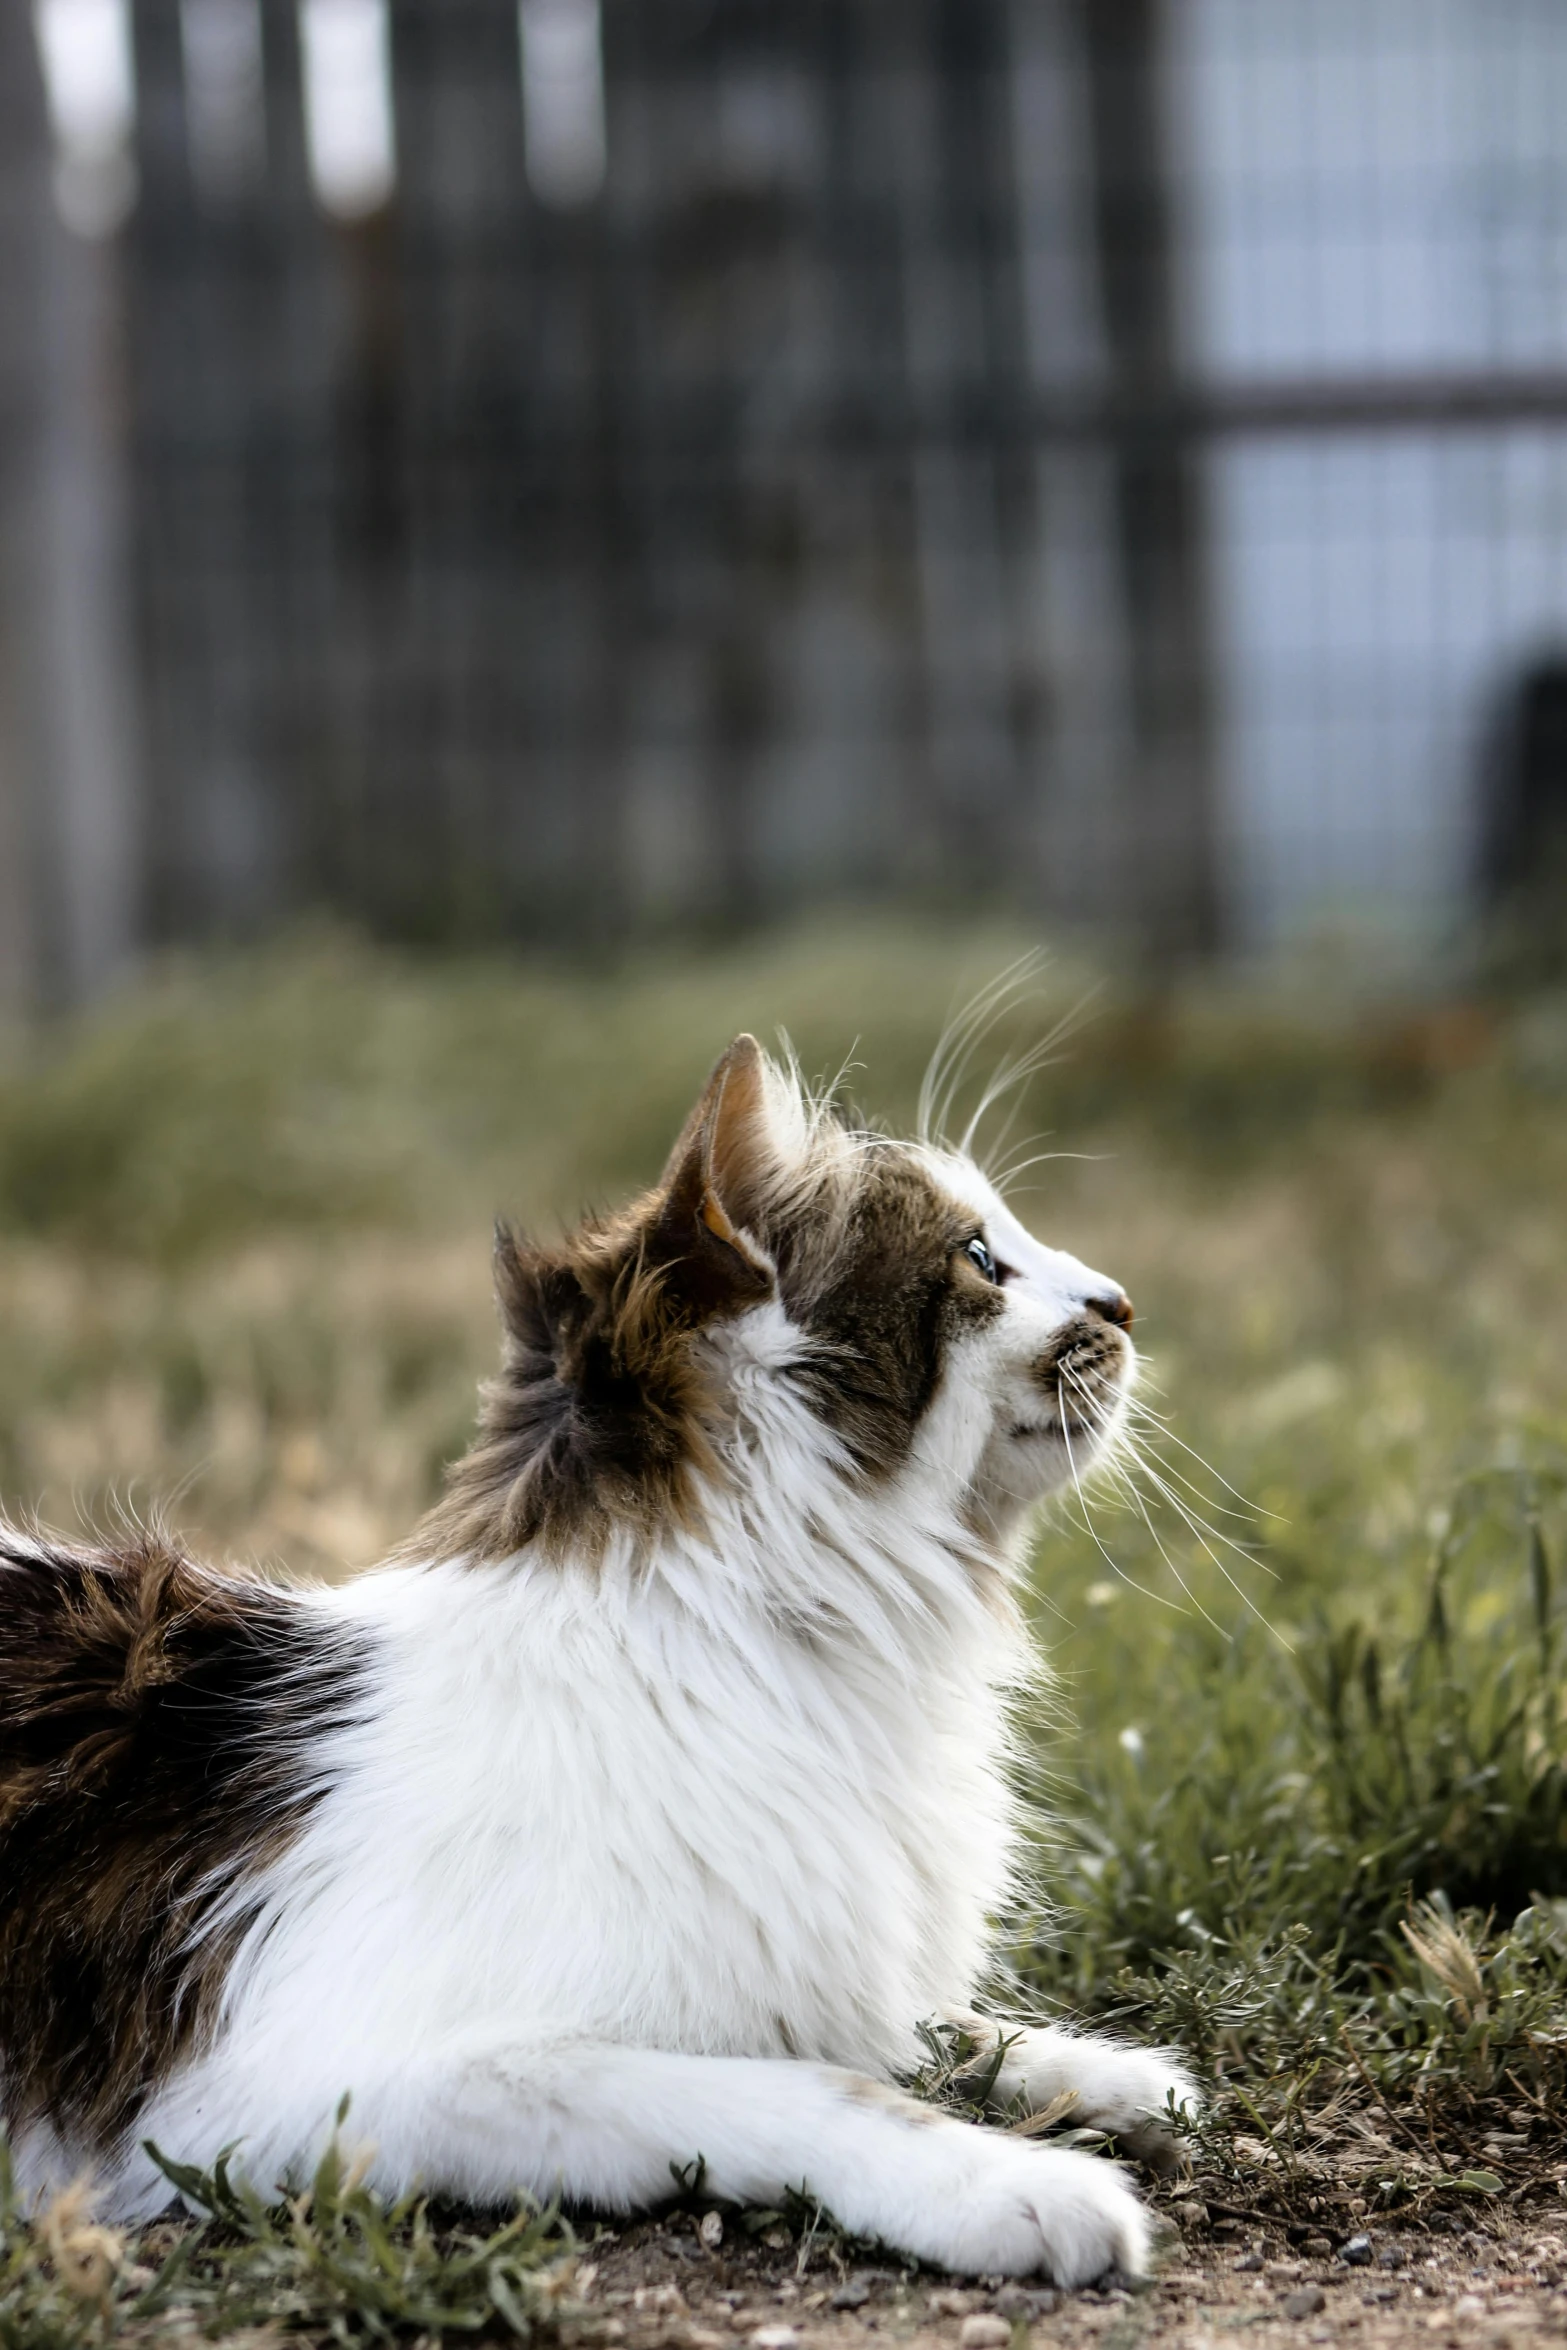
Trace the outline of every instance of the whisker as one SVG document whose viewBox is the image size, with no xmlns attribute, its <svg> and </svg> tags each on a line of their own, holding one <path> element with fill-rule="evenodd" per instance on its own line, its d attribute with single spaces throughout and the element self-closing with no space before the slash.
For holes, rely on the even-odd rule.
<svg viewBox="0 0 1567 2350">
<path fill-rule="evenodd" d="M 1093 1524 L 1072 1447 L 1063 1398 L 1058 1394 L 1058 1406 L 1067 1458 L 1082 1517 L 1083 1526 L 1113 1573 L 1123 1582 L 1143 1596 L 1169 1608 L 1173 1613 L 1183 1614 L 1187 1611 L 1165 1595 L 1148 1590 L 1127 1573 L 1110 1554 Z M 1177 1579 L 1187 1591 L 1188 1600 L 1193 1598 L 1178 1573 Z"/>
<path fill-rule="evenodd" d="M 1132 1501 L 1147 1528 L 1161 1559 L 1197 1610 L 1219 1635 L 1227 1641 L 1233 1636 L 1219 1626 L 1195 1598 L 1180 1567 L 1167 1549 L 1150 1515 L 1145 1501 L 1132 1474 L 1118 1461 L 1114 1467 L 1120 1488 Z"/>
<path fill-rule="evenodd" d="M 976 1049 L 1005 1008 L 1044 967 L 1045 957 L 1037 948 L 1017 959 L 948 1019 L 925 1072 L 918 1101 L 916 1129 L 919 1139 L 929 1144 L 943 1144 L 953 1105 Z"/>
<path fill-rule="evenodd" d="M 1133 1403 L 1128 1414 L 1139 1426 L 1144 1451 L 1166 1472 L 1206 1507 L 1242 1523 L 1250 1522 L 1259 1512 L 1251 1507 L 1236 1508 L 1220 1503 L 1173 1464 L 1167 1462 L 1148 1436 L 1144 1421 L 1158 1432 L 1161 1438 L 1170 1440 L 1171 1433 L 1162 1421 L 1152 1416 L 1139 1413 Z M 1209 1465 L 1198 1455 L 1194 1455 L 1205 1468 Z"/>
<path fill-rule="evenodd" d="M 1205 1537 L 1224 1543 L 1250 1566 L 1260 1566 L 1277 1581 L 1273 1569 L 1194 1514 L 1151 1465 L 1136 1441 L 1122 1430 L 1122 1451 L 1143 1473 L 1157 1492 L 1175 1509 L 1199 1545 L 1249 1611 L 1288 1652 L 1293 1653 L 1292 1645 L 1278 1632 Z M 1085 1412 L 1102 1432 L 1106 1422 L 1093 1396 L 1067 1365 L 1062 1365 L 1064 1378 L 1078 1391 Z M 1185 1589 L 1187 1585 L 1167 1553 L 1134 1486 L 1134 1497 L 1158 1549 Z"/>
<path fill-rule="evenodd" d="M 1212 1545 L 1214 1540 L 1223 1543 L 1252 1568 L 1262 1564 L 1253 1555 L 1210 1526 L 1196 1518 L 1174 1490 L 1140 1453 L 1133 1453 L 1138 1465 L 1154 1488 L 1186 1524 L 1194 1539 L 1244 1605 L 1287 1652 L 1293 1653 L 1293 1645 L 1273 1625 Z"/>
<path fill-rule="evenodd" d="M 1145 1417 L 1153 1422 L 1166 1440 L 1175 1444 L 1193 1459 L 1251 1513 L 1273 1517 L 1278 1524 L 1289 1522 L 1252 1500 L 1232 1485 L 1203 1455 L 1176 1433 L 1165 1416 L 1154 1411 L 1142 1396 L 1131 1399 L 1133 1407 L 1140 1417 Z"/>
<path fill-rule="evenodd" d="M 1055 1049 L 1083 1020 L 1095 989 L 1060 1016 L 1042 1039 L 1027 1052 L 1003 1060 L 986 1086 L 980 1100 L 965 1129 L 959 1148 L 966 1153 L 970 1152 L 979 1127 L 990 1108 L 1008 1092 L 1019 1089 L 1056 1057 Z"/>
<path fill-rule="evenodd" d="M 989 1153 L 992 1158 L 1007 1146 L 1023 1090 L 1031 1078 L 1056 1057 L 1056 1048 L 1082 1023 L 1101 988 L 1090 988 L 1055 1019 L 1043 1037 L 1025 1051 L 1004 1056 L 981 1091 L 980 1098 L 955 1145 L 949 1131 L 977 1053 L 998 1022 L 1045 968 L 1048 958 L 1038 949 L 1019 958 L 947 1021 L 921 1082 L 916 1121 L 916 1136 L 927 1145 L 971 1153 L 985 1117 L 1008 1093 L 1018 1097 Z"/>
<path fill-rule="evenodd" d="M 1222 1544 L 1251 1565 L 1264 1565 L 1253 1549 L 1217 1528 L 1198 1510 L 1180 1498 L 1173 1485 L 1165 1483 L 1164 1477 L 1174 1474 L 1150 1445 L 1139 1444 L 1136 1448 L 1138 1458 L 1150 1479 L 1195 1530 L 1199 1527 L 1205 1535 Z M 1198 1493 L 1198 1499 L 1205 1502 L 1207 1497 Z M 1182 1479 L 1191 1491 L 1190 1481 Z M 1272 1574 L 1273 1570 L 1264 1567 L 1264 1571 Z"/>
<path fill-rule="evenodd" d="M 1127 1479 L 1119 1461 L 1112 1458 L 1106 1465 L 1118 1471 L 1126 1482 L 1162 1558 L 1193 1608 L 1222 1639 L 1228 1637 L 1196 1597 L 1180 1568 L 1166 1550 L 1134 1485 Z M 1092 1394 L 1067 1365 L 1062 1365 L 1062 1377 L 1076 1392 L 1083 1408 L 1098 1433 L 1104 1433 L 1105 1419 Z M 1064 1399 L 1058 1395 L 1063 1437 L 1074 1481 L 1081 1501 L 1082 1489 L 1077 1473 L 1066 1417 Z"/>
<path fill-rule="evenodd" d="M 1155 1465 L 1144 1448 L 1129 1443 L 1129 1449 L 1155 1488 L 1172 1506 L 1200 1540 L 1220 1543 L 1251 1567 L 1260 1563 L 1251 1550 L 1215 1527 L 1180 1496 Z"/>
<path fill-rule="evenodd" d="M 1075 1160 L 1087 1163 L 1100 1163 L 1106 1160 L 1109 1154 L 1061 1150 L 1039 1152 L 1016 1162 L 998 1174 L 986 1169 L 987 1177 L 999 1195 L 1005 1196 L 1015 1189 L 1018 1177 L 1029 1172 L 1038 1165 L 1067 1160 Z"/>
</svg>

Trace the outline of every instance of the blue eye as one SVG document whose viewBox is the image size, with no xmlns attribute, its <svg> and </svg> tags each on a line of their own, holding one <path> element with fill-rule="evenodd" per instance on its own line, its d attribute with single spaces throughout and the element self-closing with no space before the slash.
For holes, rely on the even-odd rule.
<svg viewBox="0 0 1567 2350">
<path fill-rule="evenodd" d="M 965 1255 L 987 1281 L 997 1285 L 1000 1281 L 1000 1273 L 992 1252 L 982 1236 L 977 1235 L 966 1245 Z"/>
</svg>

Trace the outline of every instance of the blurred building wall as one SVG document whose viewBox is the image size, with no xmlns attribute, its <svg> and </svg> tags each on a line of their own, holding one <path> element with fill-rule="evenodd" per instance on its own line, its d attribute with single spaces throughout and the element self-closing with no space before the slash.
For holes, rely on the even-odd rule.
<svg viewBox="0 0 1567 2350">
<path fill-rule="evenodd" d="M 51 155 L 37 60 L 22 11 L 6 10 L 0 33 L 0 280 L 5 292 L 5 332 L 0 337 L 0 694 L 0 992 L 11 999 L 64 1004 L 99 992 L 127 967 L 145 925 L 139 770 L 142 745 L 134 677 L 129 457 L 120 274 L 114 254 L 99 240 L 73 235 L 60 216 L 58 159 Z"/>
<path fill-rule="evenodd" d="M 26 831 L 27 962 L 63 994 L 97 985 L 133 939 L 247 932 L 324 903 L 402 937 L 613 936 L 638 926 L 741 921 L 834 896 L 1001 903 L 1116 927 L 1154 956 L 1274 940 L 1359 907 L 1432 934 L 1461 911 L 1477 863 L 1477 732 L 1496 692 L 1561 631 L 1567 397 L 1559 124 L 1567 20 L 1541 0 L 462 0 L 36 0 L 36 10 L 124 12 L 134 50 L 134 149 L 55 187 L 73 235 L 46 205 L 36 74 L 0 128 L 14 313 L 3 438 L 7 560 L 38 592 L 9 600 L 5 821 Z"/>
</svg>

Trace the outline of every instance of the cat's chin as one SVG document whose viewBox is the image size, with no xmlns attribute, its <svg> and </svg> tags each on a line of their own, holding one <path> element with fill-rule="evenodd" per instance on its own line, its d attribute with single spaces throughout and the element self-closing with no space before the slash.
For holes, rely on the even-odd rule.
<svg viewBox="0 0 1567 2350">
<path fill-rule="evenodd" d="M 992 1438 L 974 1485 L 974 1501 L 983 1517 L 1001 1531 L 1010 1531 L 1022 1518 L 1058 1492 L 1083 1483 L 1114 1451 L 1124 1419 L 1124 1396 L 1119 1394 L 1099 1407 L 1093 1420 L 1070 1413 L 1046 1418 L 1019 1415 L 1004 1422 Z"/>
</svg>

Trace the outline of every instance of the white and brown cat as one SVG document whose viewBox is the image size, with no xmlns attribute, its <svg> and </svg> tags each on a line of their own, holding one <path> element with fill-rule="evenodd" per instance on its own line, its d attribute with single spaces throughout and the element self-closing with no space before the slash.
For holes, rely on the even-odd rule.
<svg viewBox="0 0 1567 2350">
<path fill-rule="evenodd" d="M 550 1247 L 499 1238 L 504 1365 L 445 1498 L 394 1561 L 338 1588 L 281 1588 L 207 1571 L 158 1539 L 91 1552 L 0 1527 L 0 2105 L 28 2192 L 94 2167 L 115 2215 L 149 2214 L 170 2192 L 143 2143 L 206 2164 L 228 2143 L 260 2186 L 309 2170 L 346 2090 L 378 2183 L 492 2202 L 517 2190 L 622 2212 L 668 2196 L 672 2169 L 701 2159 L 714 2194 L 754 2202 L 806 2188 L 848 2228 L 961 2272 L 1044 2272 L 1069 2285 L 1145 2263 L 1146 2218 L 1112 2163 L 943 2115 L 901 2093 L 926 2018 L 994 2037 L 970 2006 L 1014 1857 L 1003 1698 L 1028 1667 L 1011 1566 L 1031 1505 L 1112 1441 L 1134 1360 L 1118 1285 L 1029 1237 L 967 1157 L 850 1128 L 743 1036 L 725 1053 L 652 1193 Z M 1054 2028 L 1009 2037 L 994 2094 L 1041 2106 L 1075 2090 L 1074 2117 L 1155 2153 L 1193 2090 L 1171 2058 Z"/>
</svg>

